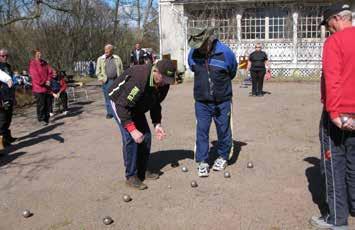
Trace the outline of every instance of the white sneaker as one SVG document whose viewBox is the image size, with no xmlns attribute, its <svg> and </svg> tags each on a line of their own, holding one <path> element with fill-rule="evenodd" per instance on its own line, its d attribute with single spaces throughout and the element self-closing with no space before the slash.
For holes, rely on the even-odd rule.
<svg viewBox="0 0 355 230">
<path fill-rule="evenodd" d="M 322 229 L 339 230 L 348 230 L 348 226 L 347 225 L 339 226 L 335 226 L 326 222 L 325 217 L 312 216 L 310 220 L 310 224 L 318 229 Z"/>
<path fill-rule="evenodd" d="M 63 110 L 62 115 L 67 115 L 68 113 L 68 111 L 64 111 Z"/>
<path fill-rule="evenodd" d="M 227 161 L 225 160 L 221 157 L 219 157 L 214 163 L 213 167 L 211 168 L 215 171 L 221 171 L 225 169 L 227 165 Z"/>
<path fill-rule="evenodd" d="M 48 114 L 51 116 L 49 117 L 52 117 L 56 114 L 53 113 Z"/>
<path fill-rule="evenodd" d="M 200 162 L 198 165 L 198 176 L 201 177 L 208 177 L 209 175 L 209 166 L 208 164 L 204 162 Z"/>
</svg>

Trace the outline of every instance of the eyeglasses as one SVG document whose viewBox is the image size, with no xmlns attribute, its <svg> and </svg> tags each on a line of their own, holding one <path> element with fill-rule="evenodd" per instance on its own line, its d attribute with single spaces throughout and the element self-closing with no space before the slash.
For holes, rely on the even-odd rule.
<svg viewBox="0 0 355 230">
<path fill-rule="evenodd" d="M 262 47 L 255 47 L 257 49 Z"/>
</svg>

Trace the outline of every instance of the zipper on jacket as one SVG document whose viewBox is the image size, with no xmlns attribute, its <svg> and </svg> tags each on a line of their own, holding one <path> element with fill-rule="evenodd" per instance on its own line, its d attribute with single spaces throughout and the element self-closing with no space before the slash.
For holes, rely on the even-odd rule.
<svg viewBox="0 0 355 230">
<path fill-rule="evenodd" d="M 210 57 L 211 56 L 207 55 L 207 59 L 205 61 L 205 65 L 208 75 L 209 86 L 210 96 L 214 97 L 213 96 L 213 84 L 210 74 L 209 65 L 209 61 Z"/>
</svg>

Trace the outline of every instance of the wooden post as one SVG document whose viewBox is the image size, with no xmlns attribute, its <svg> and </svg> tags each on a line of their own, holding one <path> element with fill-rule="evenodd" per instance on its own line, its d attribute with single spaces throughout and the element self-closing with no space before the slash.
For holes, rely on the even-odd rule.
<svg viewBox="0 0 355 230">
<path fill-rule="evenodd" d="M 267 17 L 269 16 L 265 17 L 265 40 L 267 41 L 269 38 L 269 17 Z"/>
<path fill-rule="evenodd" d="M 241 28 L 241 22 L 242 16 L 239 12 L 236 17 L 237 21 L 237 32 L 236 30 L 237 35 L 237 39 L 238 43 L 240 43 L 242 39 L 241 36 L 241 31 L 242 33 Z"/>
<path fill-rule="evenodd" d="M 293 58 L 292 63 L 297 63 L 297 50 L 298 34 L 298 13 L 296 12 L 294 12 L 292 16 L 293 20 Z"/>
</svg>

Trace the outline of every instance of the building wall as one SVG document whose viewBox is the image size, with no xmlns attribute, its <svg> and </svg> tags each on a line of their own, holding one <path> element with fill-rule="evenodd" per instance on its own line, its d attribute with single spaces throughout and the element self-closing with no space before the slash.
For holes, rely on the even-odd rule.
<svg viewBox="0 0 355 230">
<path fill-rule="evenodd" d="M 293 22 L 290 28 L 293 35 L 287 39 L 271 40 L 267 39 L 263 41 L 265 50 L 269 55 L 270 59 L 275 75 L 284 76 L 293 76 L 295 72 L 305 78 L 309 75 L 319 75 L 321 67 L 321 60 L 322 50 L 325 34 L 325 28 L 322 29 L 322 37 L 317 39 L 303 39 L 298 37 L 297 26 L 297 18 L 301 17 L 301 13 L 293 9 L 291 3 L 290 8 L 290 18 Z M 185 67 L 188 69 L 187 62 L 187 56 L 189 49 L 187 45 L 187 36 L 186 31 L 190 23 L 185 15 L 189 15 L 191 9 L 198 8 L 197 4 L 191 5 L 179 4 L 175 4 L 173 0 L 160 0 L 160 6 L 161 50 L 162 54 L 171 54 L 172 59 L 177 59 L 179 71 L 183 71 Z M 256 40 L 245 40 L 241 39 L 240 28 L 243 9 L 239 3 L 229 7 L 237 9 L 234 16 L 237 20 L 236 25 L 238 27 L 236 36 L 231 40 L 225 41 L 233 50 L 238 58 L 243 55 L 247 55 L 253 50 Z M 355 15 L 355 2 L 352 2 L 352 8 Z M 192 76 L 191 72 L 187 71 L 187 76 Z M 355 16 L 352 23 L 355 25 Z"/>
<path fill-rule="evenodd" d="M 187 19 L 184 15 L 184 9 L 183 5 L 177 5 L 171 4 L 171 1 L 167 0 L 161 0 L 160 3 L 159 16 L 160 14 L 160 51 L 162 55 L 170 54 L 172 60 L 178 60 L 178 71 L 183 72 L 185 71 L 184 66 L 184 59 L 186 55 L 187 50 L 187 46 L 186 42 L 187 38 L 186 33 L 187 26 L 186 25 Z"/>
</svg>

